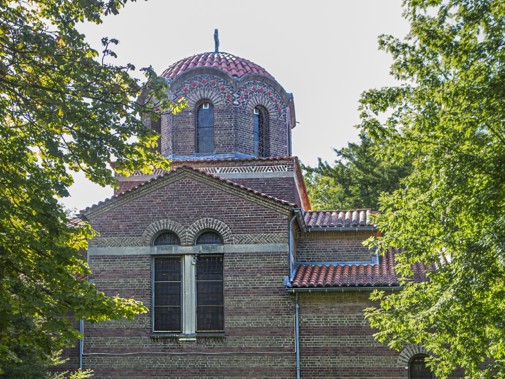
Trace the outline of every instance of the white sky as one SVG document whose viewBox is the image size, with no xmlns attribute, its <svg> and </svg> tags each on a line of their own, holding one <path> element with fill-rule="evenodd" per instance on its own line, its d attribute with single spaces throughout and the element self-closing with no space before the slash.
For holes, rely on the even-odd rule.
<svg viewBox="0 0 505 379">
<path fill-rule="evenodd" d="M 353 126 L 359 123 L 358 102 L 361 93 L 368 89 L 394 84 L 389 76 L 390 56 L 383 51 L 378 51 L 377 37 L 381 34 L 391 34 L 401 38 L 408 32 L 408 24 L 401 16 L 401 0 L 314 0 L 310 2 L 306 0 L 258 0 L 250 1 L 224 0 L 158 0 L 140 1 L 129 4 L 116 16 L 108 16 L 101 25 L 86 25 L 80 29 L 96 49 L 100 49 L 100 39 L 105 36 L 117 38 L 121 43 L 114 49 L 118 55 L 117 64 L 133 63 L 138 68 L 151 65 L 159 74 L 172 63 L 189 56 L 214 49 L 213 30 L 218 27 L 220 38 L 220 51 L 228 52 L 250 60 L 265 68 L 287 91 L 294 94 L 297 124 L 293 132 L 293 154 L 299 157 L 303 163 L 315 165 L 318 157 L 333 162 L 335 155 L 332 148 L 340 148 L 357 139 L 358 132 Z M 79 210 L 111 196 L 112 190 L 89 184 L 79 177 L 70 189 L 71 197 L 62 201 L 67 207 Z"/>
</svg>

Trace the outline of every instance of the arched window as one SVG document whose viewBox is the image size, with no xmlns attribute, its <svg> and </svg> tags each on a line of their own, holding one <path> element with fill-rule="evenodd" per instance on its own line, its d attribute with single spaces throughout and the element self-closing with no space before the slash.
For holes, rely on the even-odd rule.
<svg viewBox="0 0 505 379">
<path fill-rule="evenodd" d="M 254 151 L 255 155 L 261 157 L 265 157 L 269 156 L 269 120 L 268 113 L 264 107 L 258 106 L 254 108 Z"/>
<path fill-rule="evenodd" d="M 169 245 L 180 245 L 180 239 L 175 233 L 167 231 L 163 232 L 156 237 L 153 243 L 154 246 Z"/>
<path fill-rule="evenodd" d="M 224 276 L 223 255 L 198 256 L 196 267 L 196 284 L 197 289 L 196 298 L 196 332 L 219 332 L 224 330 Z M 196 241 L 196 245 L 222 245 L 223 241 L 222 237 L 214 231 L 206 231 L 199 235 Z"/>
<path fill-rule="evenodd" d="M 196 241 L 196 245 L 221 245 L 223 244 L 223 240 L 221 236 L 217 233 L 213 231 L 206 231 L 199 235 Z"/>
<path fill-rule="evenodd" d="M 210 153 L 214 152 L 214 108 L 212 104 L 208 101 L 204 101 L 199 105 L 197 109 L 196 136 L 196 153 Z"/>
<path fill-rule="evenodd" d="M 425 360 L 427 356 L 422 354 L 413 356 L 409 363 L 409 379 L 435 379 L 435 377 L 427 366 Z"/>
</svg>

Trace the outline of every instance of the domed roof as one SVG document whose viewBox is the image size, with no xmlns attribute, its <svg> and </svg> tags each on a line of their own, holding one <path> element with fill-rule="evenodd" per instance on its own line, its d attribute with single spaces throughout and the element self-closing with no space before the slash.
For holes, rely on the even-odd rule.
<svg viewBox="0 0 505 379">
<path fill-rule="evenodd" d="M 240 78 L 248 74 L 258 74 L 267 76 L 273 79 L 273 76 L 268 73 L 264 68 L 246 59 L 238 57 L 232 54 L 223 52 L 206 52 L 183 59 L 173 64 L 164 71 L 161 76 L 170 79 L 172 79 L 191 69 L 202 67 L 213 67 L 225 72 L 236 78 Z"/>
</svg>

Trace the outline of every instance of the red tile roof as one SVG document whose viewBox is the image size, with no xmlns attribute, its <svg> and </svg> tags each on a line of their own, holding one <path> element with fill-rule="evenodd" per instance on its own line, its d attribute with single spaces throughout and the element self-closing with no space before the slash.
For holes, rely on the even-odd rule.
<svg viewBox="0 0 505 379">
<path fill-rule="evenodd" d="M 168 67 L 161 75 L 166 78 L 173 79 L 179 75 L 191 69 L 202 67 L 212 67 L 223 71 L 234 77 L 239 78 L 248 74 L 258 74 L 273 78 L 264 68 L 246 59 L 224 52 L 206 52 L 182 59 Z"/>
<path fill-rule="evenodd" d="M 304 214 L 304 221 L 308 229 L 317 228 L 332 228 L 355 227 L 371 227 L 375 226 L 370 216 L 373 214 L 378 214 L 379 212 L 368 209 L 359 209 L 355 210 L 345 210 L 323 211 L 309 211 Z"/>
<path fill-rule="evenodd" d="M 391 249 L 383 256 L 379 256 L 379 264 L 367 263 L 341 263 L 313 264 L 305 263 L 298 266 L 292 283 L 293 288 L 358 287 L 360 286 L 377 287 L 392 287 L 399 286 L 398 278 L 395 269 L 394 256 L 398 250 Z M 412 279 L 417 282 L 427 281 L 425 265 L 419 263 L 412 266 L 414 274 Z"/>
</svg>

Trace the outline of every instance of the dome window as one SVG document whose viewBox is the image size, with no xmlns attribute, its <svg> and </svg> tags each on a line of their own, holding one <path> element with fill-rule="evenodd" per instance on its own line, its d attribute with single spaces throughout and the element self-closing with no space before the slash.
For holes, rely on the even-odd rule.
<svg viewBox="0 0 505 379">
<path fill-rule="evenodd" d="M 196 153 L 214 153 L 214 114 L 213 105 L 208 101 L 200 104 L 197 109 L 196 136 Z"/>
<path fill-rule="evenodd" d="M 268 113 L 266 109 L 260 106 L 254 108 L 253 114 L 254 116 L 254 154 L 259 157 L 269 157 L 269 118 Z"/>
</svg>

